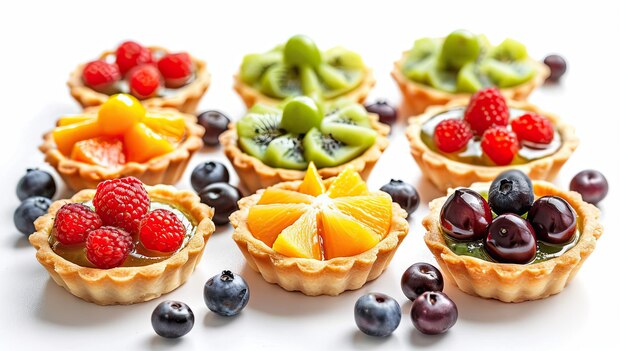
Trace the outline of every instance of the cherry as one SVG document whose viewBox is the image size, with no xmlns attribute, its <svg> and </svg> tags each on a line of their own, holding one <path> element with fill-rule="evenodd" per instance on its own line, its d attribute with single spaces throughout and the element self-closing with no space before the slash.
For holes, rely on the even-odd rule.
<svg viewBox="0 0 626 351">
<path fill-rule="evenodd" d="M 413 302 L 410 313 L 412 321 L 416 329 L 423 333 L 432 335 L 444 333 L 448 330 L 456 323 L 458 316 L 458 310 L 455 303 L 443 292 L 434 292 L 430 291 L 422 294 Z"/>
<path fill-rule="evenodd" d="M 569 186 L 570 190 L 580 193 L 584 201 L 595 205 L 607 196 L 609 188 L 608 182 L 604 175 L 598 171 L 594 170 L 584 170 L 575 175 L 572 179 Z"/>
<path fill-rule="evenodd" d="M 423 293 L 427 291 L 442 291 L 444 286 L 444 281 L 441 272 L 435 267 L 427 263 L 416 263 L 410 266 L 403 274 L 401 280 L 401 288 L 406 297 L 412 301 L 414 300 Z"/>
<path fill-rule="evenodd" d="M 545 57 L 544 62 L 550 69 L 550 74 L 547 80 L 551 82 L 558 82 L 565 72 L 566 72 L 567 66 L 565 59 L 559 55 L 553 54 Z"/>
<path fill-rule="evenodd" d="M 486 200 L 478 193 L 470 189 L 464 188 L 456 190 L 446 201 L 443 206 L 440 213 L 440 221 L 443 231 L 448 235 L 459 240 L 473 240 L 483 238 L 486 234 L 488 228 L 492 221 L 492 217 L 491 210 Z"/>
<path fill-rule="evenodd" d="M 527 218 L 532 225 L 538 239 L 550 243 L 559 244 L 568 242 L 576 232 L 577 217 L 575 212 L 567 201 L 557 196 L 545 196 L 538 199 L 529 210 Z"/>
<path fill-rule="evenodd" d="M 522 264 L 530 262 L 535 256 L 537 248 L 537 244 L 533 228 L 529 222 L 515 214 L 508 213 L 496 217 L 489 228 L 488 234 L 485 240 L 485 248 L 488 254 L 498 262 Z"/>
<path fill-rule="evenodd" d="M 374 103 L 366 106 L 365 107 L 368 112 L 378 114 L 379 118 L 379 121 L 388 125 L 392 125 L 397 119 L 397 113 L 396 109 L 392 106 L 385 100 L 379 100 Z"/>
</svg>

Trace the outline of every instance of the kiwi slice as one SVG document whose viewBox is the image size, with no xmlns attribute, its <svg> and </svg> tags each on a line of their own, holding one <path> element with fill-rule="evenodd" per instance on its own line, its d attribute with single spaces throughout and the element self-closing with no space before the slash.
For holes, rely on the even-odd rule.
<svg viewBox="0 0 626 351">
<path fill-rule="evenodd" d="M 285 45 L 283 53 L 284 61 L 287 65 L 303 66 L 308 65 L 314 67 L 318 66 L 322 61 L 322 56 L 315 42 L 309 37 L 302 35 L 295 35 L 289 39 Z"/>
<path fill-rule="evenodd" d="M 368 148 L 375 142 L 377 134 L 375 130 L 371 129 L 371 124 L 366 110 L 360 105 L 354 104 L 338 110 L 322 120 L 321 133 L 329 135 L 347 145 L 360 147 L 364 149 Z"/>
<path fill-rule="evenodd" d="M 281 110 L 273 106 L 268 105 L 261 103 L 257 103 L 250 108 L 247 113 L 250 114 L 252 113 L 257 114 L 272 114 L 280 116 L 283 112 Z"/>
<path fill-rule="evenodd" d="M 505 88 L 515 86 L 530 80 L 535 75 L 535 68 L 528 63 L 524 62 L 515 62 L 507 63 L 492 59 L 486 59 L 483 63 L 480 68 L 494 83 L 496 85 L 501 88 Z"/>
<path fill-rule="evenodd" d="M 439 44 L 437 40 L 432 38 L 422 38 L 415 41 L 413 46 L 409 52 L 409 59 L 412 60 L 419 61 L 433 55 L 437 52 Z"/>
<path fill-rule="evenodd" d="M 458 70 L 467 63 L 471 62 L 475 62 L 480 54 L 480 39 L 474 34 L 465 30 L 457 30 L 448 35 L 443 42 L 440 54 L 440 63 L 446 68 Z"/>
<path fill-rule="evenodd" d="M 252 156 L 263 161 L 267 147 L 272 141 L 284 133 L 280 126 L 280 114 L 268 113 L 249 113 L 236 123 L 237 132 L 239 140 L 239 144 L 243 151 Z M 262 108 L 257 106 L 257 109 Z"/>
<path fill-rule="evenodd" d="M 346 49 L 342 47 L 335 47 L 328 50 L 324 53 L 324 62 L 332 66 L 337 67 L 348 69 L 363 69 L 365 66 L 362 59 L 360 55 L 353 51 Z"/>
<path fill-rule="evenodd" d="M 364 74 L 362 70 L 337 68 L 328 64 L 321 64 L 316 70 L 322 84 L 323 92 L 323 97 L 327 99 L 331 99 L 350 91 L 357 87 L 361 83 Z"/>
<path fill-rule="evenodd" d="M 240 73 L 241 79 L 246 83 L 251 85 L 257 82 L 264 74 L 268 68 L 282 61 L 282 54 L 278 52 L 270 52 L 263 54 L 249 54 L 245 56 L 241 64 Z"/>
<path fill-rule="evenodd" d="M 427 83 L 427 77 L 430 70 L 436 69 L 436 65 L 437 61 L 436 59 L 436 55 L 431 55 L 419 61 L 413 61 L 407 62 L 403 70 L 406 77 L 416 82 Z"/>
<path fill-rule="evenodd" d="M 323 116 L 322 113 L 314 100 L 306 96 L 300 96 L 293 98 L 284 105 L 282 118 L 281 121 L 281 127 L 289 132 L 297 134 L 303 134 L 307 132 L 312 128 L 319 127 Z"/>
<path fill-rule="evenodd" d="M 294 66 L 289 66 L 282 64 L 276 64 L 268 68 L 262 79 L 260 89 L 266 95 L 281 99 L 291 96 L 298 95 L 302 95 L 303 91 L 298 67 Z"/>
<path fill-rule="evenodd" d="M 425 77 L 425 83 L 437 89 L 452 93 L 456 92 L 457 82 L 457 73 L 453 71 L 446 70 L 440 69 L 435 65 L 430 67 L 426 72 Z"/>
<path fill-rule="evenodd" d="M 462 67 L 458 74 L 457 79 L 457 91 L 462 92 L 473 93 L 479 90 L 483 87 L 483 83 L 482 83 L 475 63 L 468 63 Z"/>
<path fill-rule="evenodd" d="M 361 154 L 364 149 L 361 147 L 347 145 L 329 135 L 323 134 L 318 128 L 312 128 L 306 135 L 303 140 L 304 154 L 307 161 L 314 162 L 315 165 L 320 168 L 337 166 L 346 163 Z"/>
<path fill-rule="evenodd" d="M 264 163 L 272 167 L 303 170 L 308 166 L 304 156 L 303 145 L 302 139 L 299 135 L 290 133 L 283 135 L 272 140 L 268 145 L 265 154 Z"/>
<path fill-rule="evenodd" d="M 495 47 L 489 52 L 488 56 L 500 61 L 509 62 L 522 60 L 526 59 L 528 55 L 526 47 L 521 43 L 512 39 L 508 38 L 501 43 Z"/>
</svg>

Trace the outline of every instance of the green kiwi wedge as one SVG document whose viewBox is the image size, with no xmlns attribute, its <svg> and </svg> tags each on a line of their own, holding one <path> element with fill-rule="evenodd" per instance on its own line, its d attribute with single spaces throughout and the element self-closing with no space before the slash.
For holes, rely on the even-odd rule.
<svg viewBox="0 0 626 351">
<path fill-rule="evenodd" d="M 456 92 L 457 82 L 457 73 L 453 71 L 446 70 L 440 69 L 435 65 L 429 68 L 426 72 L 425 79 L 425 83 L 437 89 L 448 92 L 452 93 Z"/>
<path fill-rule="evenodd" d="M 295 35 L 289 39 L 285 45 L 283 53 L 284 62 L 289 65 L 302 66 L 308 65 L 314 67 L 318 66 L 322 61 L 322 55 L 314 41 L 309 37 L 302 35 Z"/>
<path fill-rule="evenodd" d="M 377 132 L 371 128 L 371 123 L 365 109 L 360 105 L 353 104 L 338 110 L 324 118 L 320 129 L 323 134 L 331 135 L 335 139 L 347 145 L 360 147 L 364 149 L 368 148 L 375 143 Z"/>
<path fill-rule="evenodd" d="M 480 54 L 480 39 L 474 34 L 465 30 L 458 30 L 449 34 L 445 39 L 442 45 L 440 55 L 440 62 L 444 68 L 458 70 L 467 63 L 471 62 L 475 62 Z"/>
<path fill-rule="evenodd" d="M 257 114 L 272 114 L 280 116 L 282 114 L 282 110 L 273 106 L 267 105 L 262 103 L 258 103 L 254 105 L 247 111 L 247 115 L 252 113 Z"/>
<path fill-rule="evenodd" d="M 524 62 L 517 62 L 507 63 L 492 59 L 486 59 L 481 65 L 480 69 L 487 75 L 494 84 L 501 88 L 516 86 L 529 80 L 535 75 L 535 68 L 528 63 Z"/>
<path fill-rule="evenodd" d="M 303 145 L 302 139 L 299 135 L 289 133 L 276 138 L 269 143 L 265 153 L 264 163 L 271 167 L 303 170 L 308 166 L 304 156 Z"/>
<path fill-rule="evenodd" d="M 302 90 L 304 94 L 314 99 L 319 100 L 321 93 L 322 88 L 317 75 L 313 67 L 307 66 L 300 66 L 299 71 L 301 80 Z"/>
<path fill-rule="evenodd" d="M 315 164 L 318 168 L 330 167 L 334 167 L 348 162 L 361 154 L 364 149 L 361 147 L 347 145 L 329 135 L 323 134 L 318 128 L 313 128 L 305 135 L 303 142 L 305 159 Z"/>
<path fill-rule="evenodd" d="M 481 89 L 484 85 L 481 81 L 477 68 L 476 63 L 468 63 L 462 67 L 458 74 L 457 79 L 457 91 L 469 93 L 473 93 Z"/>
<path fill-rule="evenodd" d="M 497 46 L 492 49 L 488 54 L 488 56 L 497 60 L 507 62 L 518 61 L 526 59 L 528 55 L 526 47 L 521 43 L 512 39 L 508 38 L 501 43 Z"/>
<path fill-rule="evenodd" d="M 243 81 L 248 84 L 251 85 L 257 82 L 264 74 L 268 68 L 282 61 L 282 54 L 279 52 L 270 52 L 262 54 L 247 54 L 243 59 L 240 71 L 240 76 Z"/>
<path fill-rule="evenodd" d="M 266 95 L 276 98 L 282 99 L 291 96 L 298 95 L 302 95 L 303 91 L 298 68 L 296 67 L 292 67 L 282 64 L 277 64 L 268 68 L 262 79 L 260 89 Z"/>
<path fill-rule="evenodd" d="M 409 52 L 409 60 L 414 61 L 419 61 L 425 59 L 426 57 L 434 55 L 438 51 L 440 44 L 436 39 L 430 38 L 422 38 L 415 41 L 413 46 Z"/>
<path fill-rule="evenodd" d="M 312 98 L 305 96 L 299 96 L 293 98 L 284 105 L 280 127 L 291 133 L 300 134 L 304 134 L 312 128 L 319 127 L 323 117 L 322 111 L 321 111 L 316 103 Z"/>
<path fill-rule="evenodd" d="M 436 69 L 437 63 L 436 55 L 431 55 L 426 57 L 421 60 L 415 61 L 408 61 L 404 67 L 403 71 L 406 76 L 410 79 L 416 82 L 425 83 L 427 82 L 428 72 L 434 69 Z"/>
<path fill-rule="evenodd" d="M 326 64 L 321 64 L 316 70 L 322 84 L 323 92 L 323 97 L 326 99 L 332 99 L 356 88 L 361 82 L 363 80 L 364 74 L 362 70 L 352 69 L 342 69 Z"/>
<path fill-rule="evenodd" d="M 353 51 L 338 46 L 330 49 L 325 52 L 323 56 L 324 58 L 324 62 L 332 66 L 337 67 L 348 69 L 363 69 L 365 65 L 360 55 Z"/>
<path fill-rule="evenodd" d="M 239 140 L 239 144 L 243 151 L 260 160 L 264 160 L 266 150 L 268 145 L 275 139 L 285 133 L 280 127 L 280 114 L 266 113 L 249 113 L 236 123 L 236 127 Z M 257 107 L 259 110 L 261 107 Z"/>
</svg>

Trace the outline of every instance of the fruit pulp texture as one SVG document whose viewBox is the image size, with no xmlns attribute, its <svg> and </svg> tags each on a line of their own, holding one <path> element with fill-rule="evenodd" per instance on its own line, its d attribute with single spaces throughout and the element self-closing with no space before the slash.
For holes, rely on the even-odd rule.
<svg viewBox="0 0 626 351">
<path fill-rule="evenodd" d="M 173 212 L 181 221 L 186 229 L 186 233 L 183 242 L 178 250 L 172 253 L 162 253 L 146 249 L 138 241 L 138 236 L 133 234 L 134 243 L 134 247 L 124 262 L 120 267 L 133 267 L 144 266 L 165 260 L 172 256 L 184 248 L 190 239 L 195 234 L 198 224 L 180 209 L 173 205 L 155 200 L 151 201 L 150 210 L 161 209 L 166 209 Z M 80 266 L 96 268 L 86 257 L 85 250 L 85 243 L 74 245 L 66 245 L 57 241 L 53 228 L 48 238 L 50 245 L 55 253 L 67 260 Z M 90 201 L 83 203 L 87 206 L 93 209 L 93 203 Z"/>
<path fill-rule="evenodd" d="M 452 238 L 447 235 L 443 234 L 445 239 L 446 245 L 457 255 L 469 256 L 492 262 L 498 262 L 485 251 L 484 239 L 482 239 L 467 241 L 463 241 Z M 553 244 L 537 240 L 537 251 L 534 259 L 526 264 L 531 264 L 546 261 L 560 256 L 576 245 L 580 237 L 580 221 L 577 224 L 577 230 L 570 241 L 562 244 Z M 478 192 L 487 200 L 487 190 Z M 526 218 L 527 213 L 520 217 Z M 496 214 L 492 212 L 495 219 Z"/>
<path fill-rule="evenodd" d="M 435 144 L 433 138 L 435 127 L 442 121 L 446 119 L 462 119 L 465 111 L 465 107 L 458 107 L 434 116 L 423 124 L 421 130 L 421 138 L 428 148 L 441 154 L 452 160 L 464 163 L 482 166 L 494 166 L 495 164 L 484 154 L 480 145 L 481 142 L 480 137 L 475 136 L 470 140 L 465 148 L 457 152 L 449 153 L 444 153 L 439 150 Z M 555 130 L 553 141 L 541 149 L 532 148 L 522 143 L 517 155 L 514 158 L 510 165 L 518 165 L 523 164 L 555 154 L 560 148 L 562 144 L 559 131 Z M 510 121 L 530 111 L 513 108 L 509 108 L 510 116 Z M 506 127 L 510 130 L 510 124 Z"/>
</svg>

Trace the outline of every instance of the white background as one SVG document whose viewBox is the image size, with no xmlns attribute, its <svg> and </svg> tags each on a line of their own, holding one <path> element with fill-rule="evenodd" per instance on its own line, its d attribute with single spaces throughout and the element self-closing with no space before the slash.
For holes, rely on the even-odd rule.
<svg viewBox="0 0 626 351">
<path fill-rule="evenodd" d="M 18 2 L 4 3 L 0 12 L 0 98 L 2 108 L 0 140 L 0 185 L 4 199 L 0 204 L 0 322 L 0 350 L 31 349 L 44 346 L 53 349 L 229 349 L 426 349 L 431 350 L 548 349 L 614 349 L 624 346 L 624 291 L 623 205 L 619 190 L 625 149 L 617 143 L 623 132 L 624 106 L 624 53 L 618 46 L 624 44 L 624 12 L 620 12 L 616 1 L 570 2 L 387 1 L 375 3 L 318 0 L 305 2 L 221 1 L 209 4 L 178 1 Z M 605 231 L 593 253 L 575 279 L 561 294 L 539 301 L 511 305 L 472 297 L 447 284 L 445 291 L 458 305 L 459 319 L 455 327 L 443 336 L 424 336 L 413 328 L 408 313 L 410 306 L 398 286 L 403 269 L 418 261 L 435 262 L 422 240 L 424 231 L 420 224 L 430 200 L 441 195 L 424 178 L 410 156 L 401 123 L 393 127 L 392 142 L 369 179 L 370 188 L 378 188 L 394 176 L 416 185 L 423 199 L 419 209 L 410 219 L 411 230 L 386 273 L 360 290 L 333 297 L 308 297 L 268 284 L 248 267 L 232 240 L 230 226 L 221 226 L 209 241 L 203 259 L 189 281 L 179 289 L 157 300 L 132 306 L 102 307 L 79 300 L 56 285 L 34 258 L 35 251 L 12 225 L 12 213 L 19 203 L 13 192 L 17 181 L 27 167 L 47 167 L 37 147 L 43 132 L 51 128 L 60 114 L 80 112 L 64 85 L 70 71 L 79 63 L 89 60 L 126 39 L 187 51 L 206 60 L 214 78 L 200 109 L 217 108 L 238 119 L 245 109 L 230 86 L 243 54 L 267 50 L 296 32 L 311 35 L 323 49 L 340 44 L 361 53 L 366 63 L 373 66 L 378 83 L 370 98 L 385 97 L 398 103 L 398 90 L 389 75 L 393 62 L 421 36 L 442 36 L 459 27 L 486 34 L 495 43 L 509 36 L 526 44 L 531 55 L 537 58 L 556 51 L 566 57 L 570 67 L 561 85 L 544 87 L 532 94 L 531 101 L 575 124 L 581 144 L 555 183 L 565 188 L 574 174 L 587 167 L 601 170 L 611 182 L 611 194 L 600 204 Z M 353 305 L 357 298 L 368 291 L 385 292 L 401 302 L 403 321 L 391 337 L 377 340 L 360 333 L 353 322 Z M 203 282 L 226 268 L 242 274 L 251 286 L 251 301 L 240 317 L 219 318 L 206 309 L 202 296 Z M 158 302 L 169 298 L 184 301 L 195 311 L 196 322 L 192 332 L 180 340 L 170 341 L 157 337 L 150 326 L 150 314 Z M 220 149 L 199 151 L 190 165 L 206 160 L 225 160 Z M 178 187 L 187 189 L 191 165 Z M 56 197 L 69 195 L 62 186 Z"/>
</svg>

